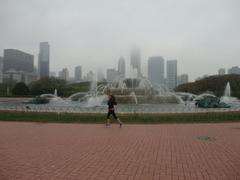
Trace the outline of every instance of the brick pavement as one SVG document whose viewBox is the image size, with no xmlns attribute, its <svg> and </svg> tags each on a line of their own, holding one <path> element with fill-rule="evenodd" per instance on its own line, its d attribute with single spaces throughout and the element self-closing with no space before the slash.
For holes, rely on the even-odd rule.
<svg viewBox="0 0 240 180">
<path fill-rule="evenodd" d="M 3 180 L 19 179 L 24 180 L 73 180 L 77 179 L 82 180 L 188 180 L 240 180 L 240 123 L 204 124 L 181 124 L 141 125 L 125 125 L 122 129 L 115 125 L 110 128 L 104 128 L 103 125 L 87 124 L 64 124 L 42 123 L 0 122 L 0 179 Z"/>
</svg>

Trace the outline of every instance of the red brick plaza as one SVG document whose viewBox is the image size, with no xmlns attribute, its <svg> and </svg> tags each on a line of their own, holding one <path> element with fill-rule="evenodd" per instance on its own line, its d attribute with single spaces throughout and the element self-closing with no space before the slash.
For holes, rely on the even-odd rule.
<svg viewBox="0 0 240 180">
<path fill-rule="evenodd" d="M 126 125 L 121 128 L 113 124 L 111 128 L 104 128 L 104 126 L 99 124 L 71 124 L 0 122 L 0 180 L 16 179 L 27 180 L 78 180 L 159 180 L 226 180 L 240 180 L 240 123 L 202 124 L 180 124 L 140 125 Z"/>
</svg>

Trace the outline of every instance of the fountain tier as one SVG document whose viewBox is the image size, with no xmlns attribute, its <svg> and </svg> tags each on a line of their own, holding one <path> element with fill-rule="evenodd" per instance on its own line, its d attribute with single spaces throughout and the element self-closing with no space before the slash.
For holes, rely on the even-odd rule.
<svg viewBox="0 0 240 180">
<path fill-rule="evenodd" d="M 138 78 L 132 79 L 128 78 L 126 79 L 120 79 L 119 81 L 108 84 L 106 86 L 104 89 L 104 94 L 110 94 L 114 95 L 116 99 L 119 104 L 152 104 L 171 103 L 180 103 L 180 99 L 175 94 L 171 93 L 167 90 L 167 88 L 160 86 L 153 86 L 150 81 L 145 78 Z"/>
</svg>

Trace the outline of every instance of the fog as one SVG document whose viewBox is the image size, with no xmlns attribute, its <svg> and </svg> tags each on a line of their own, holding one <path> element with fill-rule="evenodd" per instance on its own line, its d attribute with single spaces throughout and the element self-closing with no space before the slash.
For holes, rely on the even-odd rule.
<svg viewBox="0 0 240 180">
<path fill-rule="evenodd" d="M 72 74 L 74 67 L 78 65 L 82 65 L 84 74 L 90 70 L 95 71 L 100 68 L 105 72 L 106 68 L 117 68 L 117 62 L 120 56 L 124 57 L 126 61 L 126 65 L 130 67 L 130 50 L 133 45 L 138 45 L 141 50 L 142 71 L 146 76 L 148 57 L 156 55 L 163 56 L 165 60 L 170 59 L 178 59 L 178 73 L 188 73 L 191 81 L 196 78 L 205 74 L 215 74 L 219 68 L 229 68 L 233 66 L 239 65 L 240 59 L 240 0 L 234 0 L 147 0 L 47 0 L 0 0 L 0 55 L 3 55 L 3 49 L 11 48 L 15 48 L 35 55 L 35 64 L 37 64 L 37 56 L 39 49 L 39 42 L 48 41 L 51 47 L 50 66 L 50 70 L 57 72 L 66 66 Z"/>
</svg>

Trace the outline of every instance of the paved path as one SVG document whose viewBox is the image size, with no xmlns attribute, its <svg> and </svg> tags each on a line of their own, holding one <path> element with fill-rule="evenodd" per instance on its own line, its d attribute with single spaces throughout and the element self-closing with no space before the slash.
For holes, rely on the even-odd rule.
<svg viewBox="0 0 240 180">
<path fill-rule="evenodd" d="M 109 128 L 105 128 L 101 125 L 68 124 L 0 122 L 0 180 L 7 180 L 11 179 L 34 180 L 72 180 L 76 179 L 83 180 L 189 180 L 240 180 L 240 123 L 206 124 L 185 124 L 163 125 L 126 125 L 120 129 L 116 124 Z"/>
</svg>

